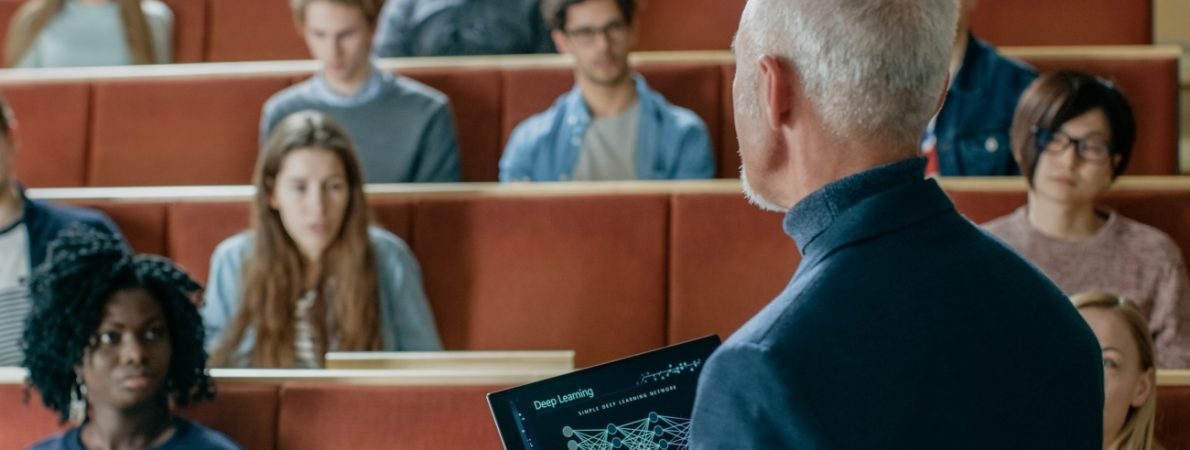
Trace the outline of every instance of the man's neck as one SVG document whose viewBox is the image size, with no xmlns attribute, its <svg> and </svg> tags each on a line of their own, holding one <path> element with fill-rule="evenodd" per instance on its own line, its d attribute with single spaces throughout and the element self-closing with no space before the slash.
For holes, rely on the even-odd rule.
<svg viewBox="0 0 1190 450">
<path fill-rule="evenodd" d="M 1059 202 L 1038 194 L 1034 191 L 1030 191 L 1028 195 L 1027 220 L 1033 228 L 1044 235 L 1057 239 L 1067 241 L 1079 241 L 1093 236 L 1107 222 L 1095 212 L 1093 204 L 1089 203 L 1070 204 Z"/>
<path fill-rule="evenodd" d="M 602 84 L 584 80 L 580 78 L 578 83 L 585 102 L 590 111 L 592 116 L 597 118 L 614 116 L 630 108 L 639 99 L 632 77 L 625 77 L 625 79 L 615 84 Z"/>
<path fill-rule="evenodd" d="M 0 229 L 6 228 L 22 218 L 24 206 L 23 200 L 19 194 L 14 183 L 8 183 L 0 187 Z"/>
<path fill-rule="evenodd" d="M 790 160 L 784 165 L 786 174 L 776 177 L 792 184 L 786 191 L 787 198 L 781 199 L 784 205 L 792 207 L 809 195 L 842 178 L 879 166 L 912 158 L 917 154 L 917 149 L 910 145 L 905 148 L 889 148 L 888 143 L 875 138 L 872 142 L 858 141 L 849 141 L 837 138 L 827 132 L 801 133 L 800 142 L 791 142 L 795 148 L 811 150 L 788 152 Z M 821 130 L 827 129 L 820 124 L 813 128 Z"/>
<path fill-rule="evenodd" d="M 91 415 L 81 431 L 81 440 L 87 449 L 106 449 L 110 450 L 154 448 L 168 441 L 174 430 L 168 409 L 163 404 L 160 408 L 145 408 L 135 411 L 123 411 L 106 408 L 93 408 Z"/>
<path fill-rule="evenodd" d="M 367 82 L 371 78 L 372 72 L 370 68 L 366 70 L 360 70 L 359 73 L 346 78 L 337 78 L 324 75 L 323 79 L 329 88 L 334 92 L 345 97 L 353 97 Z"/>
</svg>

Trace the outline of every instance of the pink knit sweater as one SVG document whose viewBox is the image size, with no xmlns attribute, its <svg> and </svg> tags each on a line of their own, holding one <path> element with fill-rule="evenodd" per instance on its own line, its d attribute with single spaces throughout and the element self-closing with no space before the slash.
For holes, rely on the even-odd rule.
<svg viewBox="0 0 1190 450">
<path fill-rule="evenodd" d="M 1146 315 L 1155 340 L 1158 368 L 1190 368 L 1190 284 L 1180 250 L 1170 237 L 1155 228 L 1132 220 L 1110 211 L 1105 225 L 1089 238 L 1079 241 L 1063 241 L 1044 235 L 1032 227 L 1026 216 L 1026 206 L 1012 213 L 984 224 L 985 229 L 1004 241 L 1048 276 L 1068 295 L 1089 291 L 1103 291 L 1126 297 L 1135 302 Z"/>
</svg>

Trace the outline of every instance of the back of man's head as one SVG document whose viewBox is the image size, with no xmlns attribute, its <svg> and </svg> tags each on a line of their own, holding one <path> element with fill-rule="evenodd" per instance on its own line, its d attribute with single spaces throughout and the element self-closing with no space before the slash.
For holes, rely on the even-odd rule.
<svg viewBox="0 0 1190 450">
<path fill-rule="evenodd" d="M 756 80 L 757 65 L 749 63 L 766 54 L 784 59 L 799 77 L 805 93 L 830 133 L 837 139 L 883 141 L 897 148 L 914 147 L 935 111 L 945 86 L 957 19 L 956 0 L 749 0 L 744 12 L 736 42 L 738 69 L 742 80 Z M 755 105 L 757 100 L 750 90 L 740 93 L 745 104 Z"/>
</svg>

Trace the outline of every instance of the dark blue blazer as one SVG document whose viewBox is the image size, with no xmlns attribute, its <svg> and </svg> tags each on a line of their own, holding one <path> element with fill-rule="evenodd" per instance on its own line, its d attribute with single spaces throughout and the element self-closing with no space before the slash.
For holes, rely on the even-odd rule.
<svg viewBox="0 0 1190 450">
<path fill-rule="evenodd" d="M 839 211 L 827 200 L 814 215 L 796 207 L 788 214 L 786 227 L 798 242 L 804 257 L 787 289 L 715 351 L 701 375 L 692 422 L 692 446 L 696 449 L 961 449 L 1100 449 L 1103 390 L 1101 356 L 1097 340 L 1063 294 L 1034 267 L 955 212 L 952 203 L 933 180 L 921 180 L 919 164 L 917 178 L 869 196 Z"/>
<path fill-rule="evenodd" d="M 28 234 L 30 269 L 35 268 L 44 260 L 49 242 L 55 238 L 62 230 L 76 223 L 82 224 L 116 236 L 121 236 L 119 230 L 109 218 L 101 212 L 89 209 L 56 205 L 40 201 L 30 199 L 25 196 L 24 189 L 19 187 L 18 191 L 24 202 L 23 218 Z"/>
</svg>

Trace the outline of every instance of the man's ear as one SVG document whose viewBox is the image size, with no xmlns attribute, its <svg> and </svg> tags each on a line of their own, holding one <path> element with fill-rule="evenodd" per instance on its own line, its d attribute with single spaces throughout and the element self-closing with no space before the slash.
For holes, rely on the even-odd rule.
<svg viewBox="0 0 1190 450">
<path fill-rule="evenodd" d="M 563 31 L 558 29 L 553 29 L 550 34 L 553 42 L 555 46 L 559 53 L 565 54 L 569 54 L 570 52 L 566 35 Z"/>
<path fill-rule="evenodd" d="M 776 130 L 781 128 L 792 116 L 792 92 L 794 77 L 792 70 L 780 59 L 771 55 L 765 55 L 759 60 L 762 90 L 759 96 L 762 103 L 762 112 L 770 127 Z"/>
</svg>

